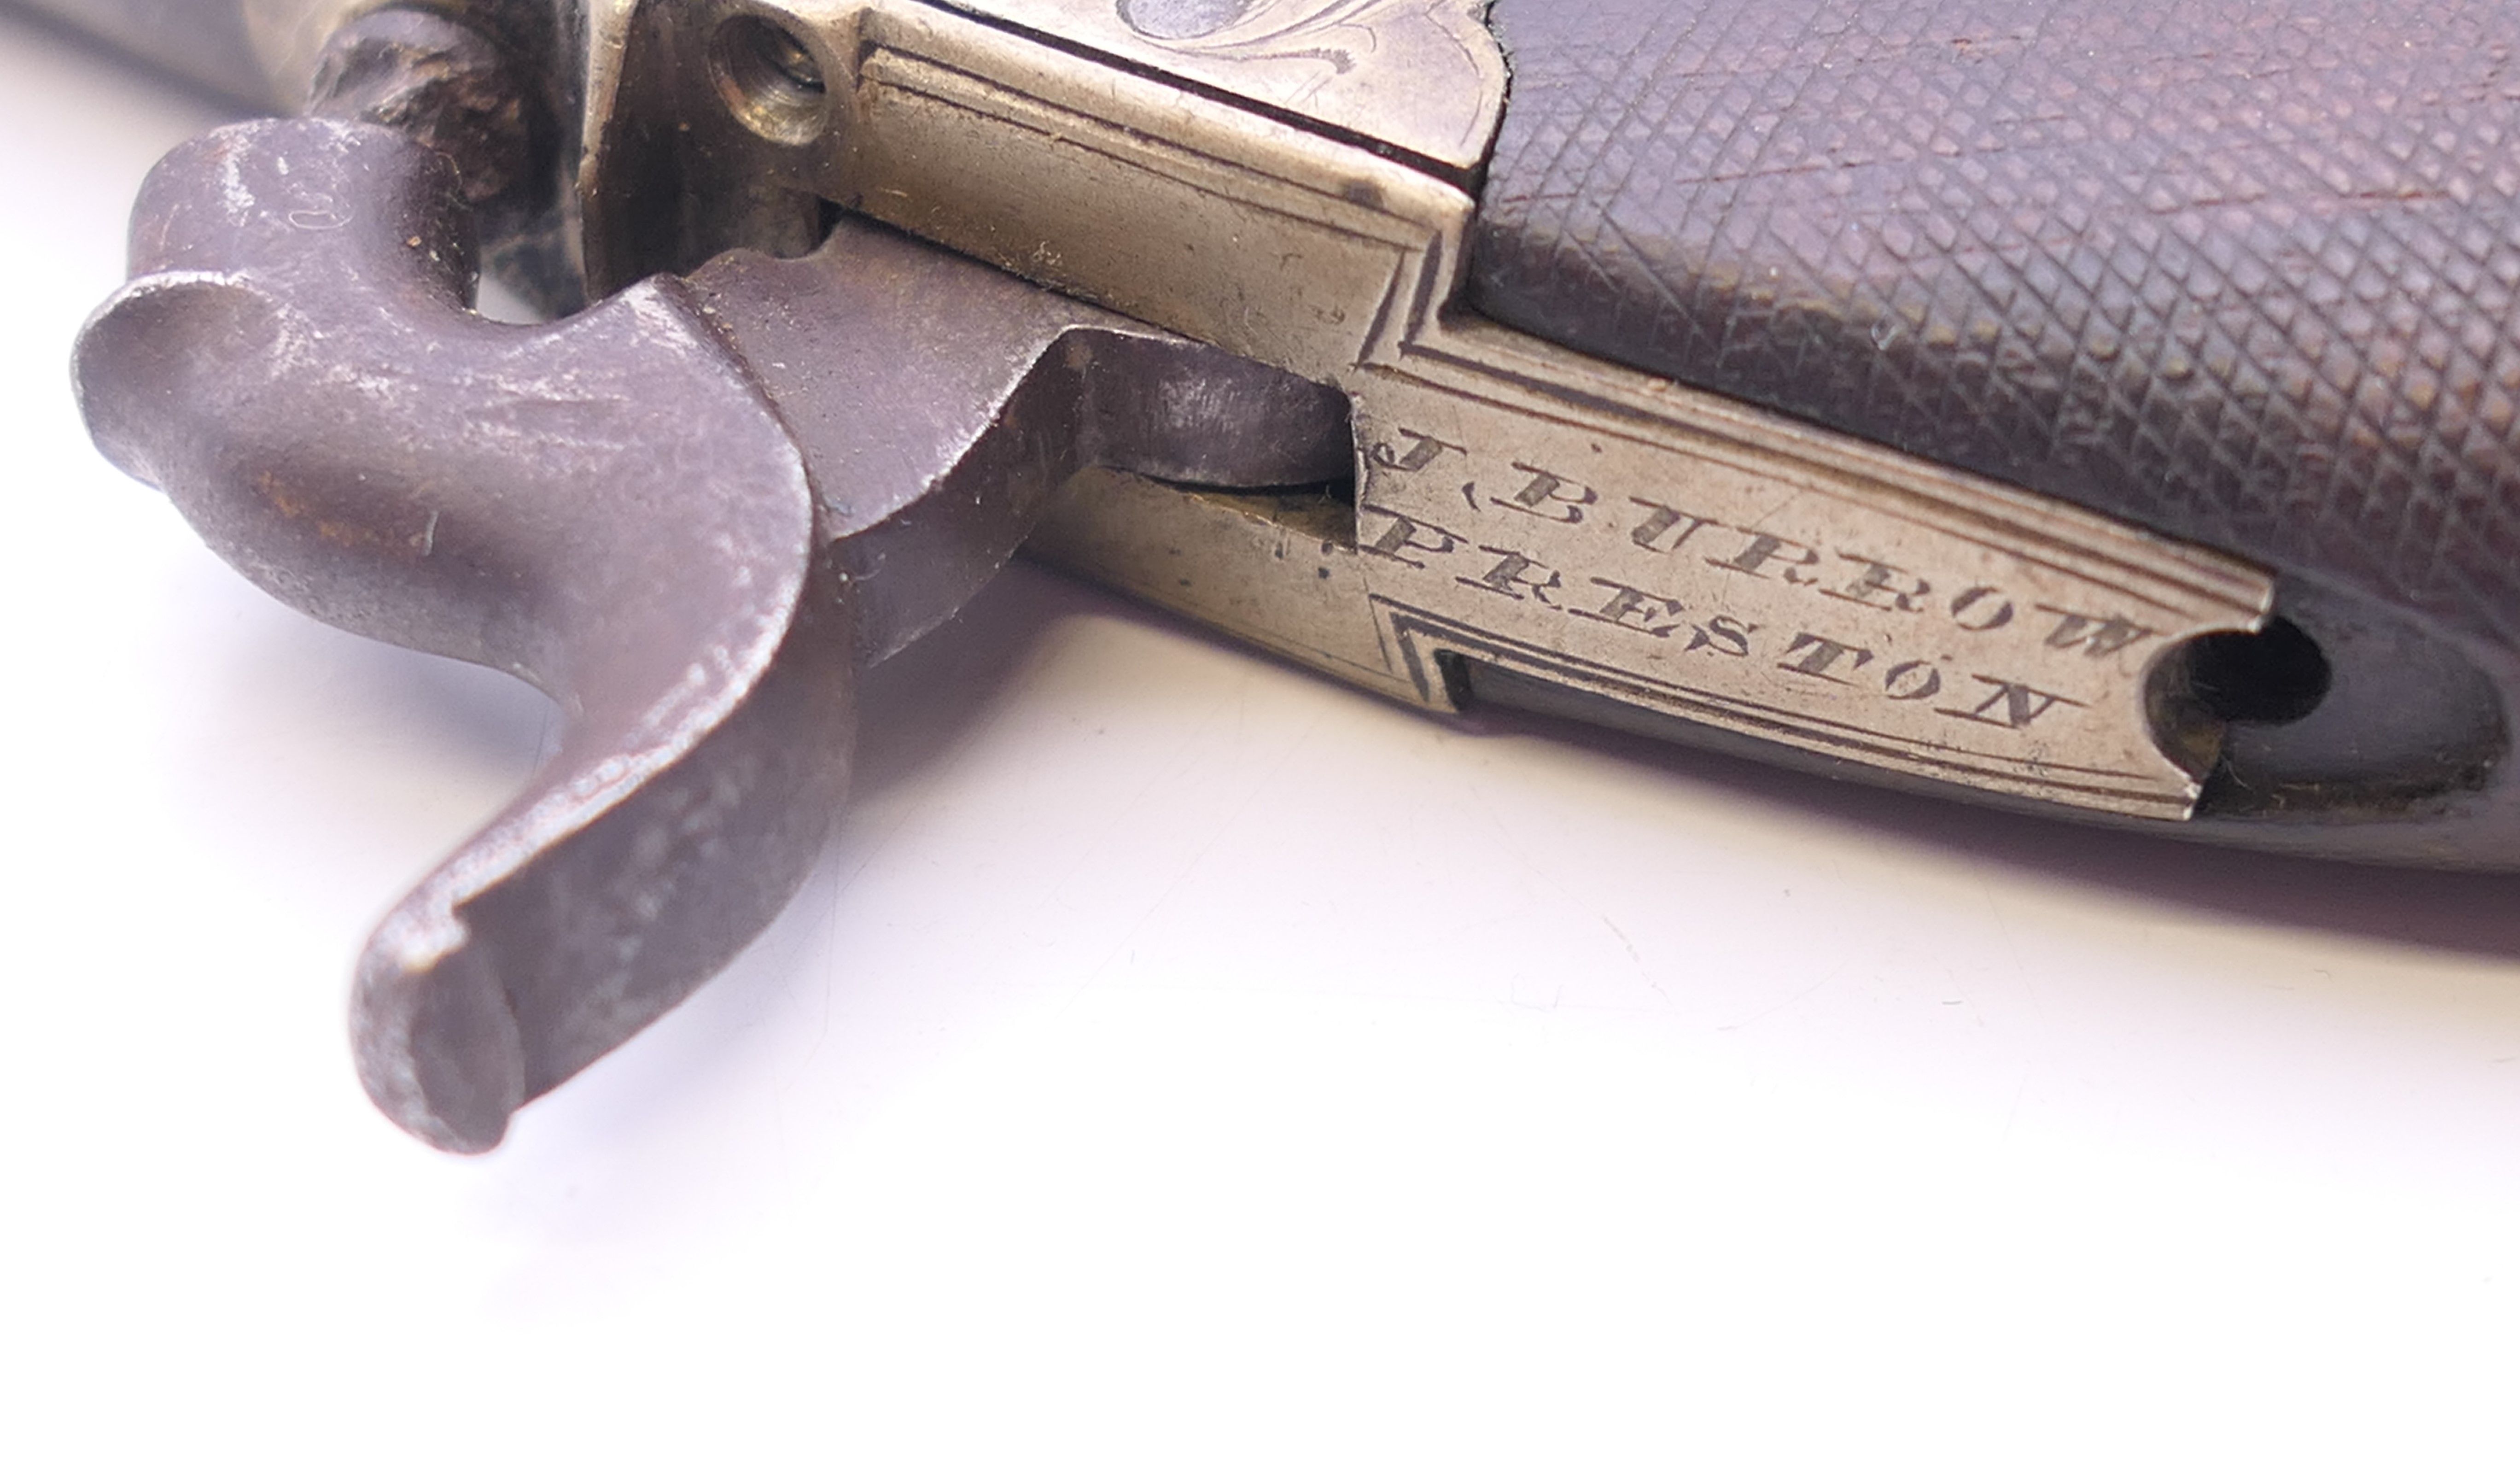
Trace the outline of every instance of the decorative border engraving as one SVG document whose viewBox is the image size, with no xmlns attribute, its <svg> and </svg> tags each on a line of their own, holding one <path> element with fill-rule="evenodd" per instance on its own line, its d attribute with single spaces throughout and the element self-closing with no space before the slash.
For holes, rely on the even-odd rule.
<svg viewBox="0 0 2520 1458">
<path fill-rule="evenodd" d="M 1904 738 L 1847 720 L 1795 711 L 1766 698 L 1741 698 L 1644 677 L 1610 664 L 1560 654 L 1376 598 L 1377 617 L 1412 680 L 1431 697 L 1440 693 L 1433 655 L 1451 653 L 1685 719 L 1843 757 L 1856 757 L 1919 774 L 1947 777 L 1955 759 L 1965 759 L 1970 780 L 2052 799 L 2064 788 L 2080 802 L 2144 815 L 2185 809 L 2187 797 L 2152 789 L 2139 773 L 2094 766 L 2060 765 L 2030 756 L 1959 750 L 1933 740 Z M 2053 695 L 2025 693 L 2021 685 L 1987 679 L 1997 690 L 1974 709 L 1941 711 L 2017 730 L 2059 702 Z M 1805 645 L 1771 665 L 1774 671 L 1815 674 L 1837 665 L 1843 645 Z M 1701 628 L 1727 654 L 1747 659 L 1752 625 L 1723 618 Z M 1921 676 L 1931 671 L 1912 661 L 1901 671 Z"/>
<path fill-rule="evenodd" d="M 1823 477 L 1743 463 L 1617 431 L 1616 422 L 1558 402 L 1524 400 L 1501 410 L 1394 370 L 1359 384 L 1359 433 L 1365 460 L 1356 544 L 1393 670 L 1430 700 L 1446 692 L 1422 658 L 1429 644 L 1626 703 L 1896 770 L 2121 813 L 2182 817 L 2193 803 L 2195 778 L 2152 738 L 2145 684 L 2162 652 L 2204 629 L 2252 626 L 2266 608 L 2263 593 L 2167 556 L 2148 562 L 2140 541 L 2073 544 L 1995 519 L 1947 513 L 1887 488 L 1841 490 Z"/>
</svg>

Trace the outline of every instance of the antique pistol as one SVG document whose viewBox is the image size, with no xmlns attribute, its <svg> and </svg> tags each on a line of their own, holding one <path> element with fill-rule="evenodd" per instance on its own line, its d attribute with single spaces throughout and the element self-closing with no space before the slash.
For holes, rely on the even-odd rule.
<svg viewBox="0 0 2520 1458">
<path fill-rule="evenodd" d="M 273 594 L 341 627 L 515 672 L 565 710 L 566 742 L 515 803 L 391 914 L 360 964 L 352 1018 L 364 1082 L 386 1114 L 441 1148 L 488 1149 L 514 1114 L 683 999 L 758 933 L 800 881 L 845 793 L 854 676 L 951 615 L 1018 548 L 1335 677 L 1439 712 L 1502 703 L 1888 785 L 2278 851 L 2452 867 L 2520 867 L 2520 792 L 2507 768 L 2520 611 L 2520 0 L 32 0 L 36 7 L 295 118 L 227 127 L 170 156 L 137 204 L 130 285 L 95 316 L 75 362 L 84 410 L 109 456 L 168 493 L 213 546 Z M 485 268 L 551 320 L 495 324 L 472 308 Z"/>
</svg>

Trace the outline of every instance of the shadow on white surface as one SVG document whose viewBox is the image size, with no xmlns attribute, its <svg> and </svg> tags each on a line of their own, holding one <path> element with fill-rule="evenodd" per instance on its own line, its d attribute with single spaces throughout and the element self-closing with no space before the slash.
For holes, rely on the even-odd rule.
<svg viewBox="0 0 2520 1458">
<path fill-rule="evenodd" d="M 0 1073 L 12 1199 L 0 1205 L 0 1446 L 14 1452 L 177 1452 L 232 1433 L 271 1452 L 1957 1452 L 2509 1451 L 2520 1337 L 2520 944 L 2511 879 L 2410 875 L 2201 850 L 1820 782 L 1577 728 L 1466 730 L 1363 698 L 1075 585 L 1021 569 L 867 685 L 858 794 L 812 885 L 759 945 L 678 1013 L 524 1116 L 503 1152 L 465 1162 L 411 1146 L 359 1098 L 340 1027 L 347 965 L 377 913 L 524 779 L 551 713 L 520 685 L 338 637 L 262 602 L 85 448 L 62 382 L 70 330 L 112 284 L 122 205 L 151 155 L 213 116 L 0 24 L 0 182 L 22 206 L 1 239 L 20 277 L 0 350 L 16 446 L 0 595 L 12 630 L 9 969 Z"/>
<path fill-rule="evenodd" d="M 2370 866 L 2186 843 L 2155 835 L 2066 823 L 1821 777 L 1508 708 L 1485 707 L 1456 719 L 1391 706 L 1388 711 L 1462 734 L 1536 741 L 1598 757 L 1643 780 L 1686 781 L 1837 835 L 1910 843 L 1920 850 L 2242 920 L 2508 959 L 2520 973 L 2520 876 Z M 988 704 L 984 685 L 1007 682 L 1034 650 L 1039 635 L 1062 616 L 1090 614 L 1196 637 L 1219 650 L 1276 665 L 1276 661 L 1199 626 L 1091 587 L 1035 570 L 981 598 L 961 619 L 910 651 L 870 689 L 861 761 L 878 780 L 950 739 Z"/>
</svg>

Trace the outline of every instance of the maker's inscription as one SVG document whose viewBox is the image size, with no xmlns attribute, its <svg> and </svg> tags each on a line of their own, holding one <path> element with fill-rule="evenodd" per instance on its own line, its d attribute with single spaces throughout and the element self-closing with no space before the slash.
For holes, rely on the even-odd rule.
<svg viewBox="0 0 2520 1458">
<path fill-rule="evenodd" d="M 2174 819 L 2191 812 L 2211 726 L 2178 725 L 2177 763 L 2153 738 L 2143 688 L 2165 654 L 2201 633 L 2257 627 L 2272 596 L 2268 573 L 2219 553 L 2151 536 L 2092 513 L 1542 343 L 1460 307 L 1473 198 L 1428 157 L 1475 161 L 1489 134 L 1483 121 L 1451 153 L 1415 128 L 1429 116 L 1497 115 L 1505 74 L 1479 0 L 931 0 L 1003 24 L 901 24 L 850 84 L 865 114 L 830 165 L 878 216 L 1062 290 L 1347 391 L 1368 459 L 1353 511 L 1089 481 L 1053 530 L 1064 560 L 1328 671 L 1419 703 L 1452 703 L 1443 655 L 1474 657 L 1650 710 L 1868 765 L 2039 801 Z M 1443 68 L 1465 62 L 1483 80 L 1456 87 Z M 927 174 L 964 179 L 936 195 Z M 1037 47 L 1017 27 L 1063 38 Z"/>
<path fill-rule="evenodd" d="M 2143 708 L 2143 682 L 2161 651 L 2199 632 L 2253 626 L 2256 611 L 2144 572 L 2110 571 L 1990 524 L 1861 502 L 1669 450 L 1524 419 L 1504 430 L 1428 390 L 1422 417 L 1392 417 L 1397 391 L 1361 422 L 1367 457 L 1358 534 L 1396 664 L 1433 691 L 1426 652 L 1469 653 L 1655 708 L 1903 768 L 2141 814 L 2182 815 L 2192 802 L 2195 782 L 2155 744 Z"/>
</svg>

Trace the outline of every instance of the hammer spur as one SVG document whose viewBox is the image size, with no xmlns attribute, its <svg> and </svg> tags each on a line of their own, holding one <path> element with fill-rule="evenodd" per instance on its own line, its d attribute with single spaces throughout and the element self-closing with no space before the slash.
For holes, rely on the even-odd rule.
<svg viewBox="0 0 2520 1458">
<path fill-rule="evenodd" d="M 562 748 L 513 803 L 388 914 L 359 963 L 352 1023 L 363 1083 L 394 1120 L 441 1149 L 477 1153 L 498 1144 L 512 1116 L 681 1001 L 753 938 L 800 884 L 846 791 L 855 673 L 952 615 L 1014 550 L 1061 482 L 1090 466 L 1161 469 L 1211 486 L 1272 486 L 1345 475 L 1350 449 L 1341 395 L 1056 296 L 872 225 L 846 222 L 808 259 L 731 254 L 687 280 L 652 279 L 575 317 L 540 326 L 496 325 L 472 312 L 472 257 L 460 169 L 393 128 L 306 118 L 228 127 L 176 152 L 153 174 L 136 210 L 132 282 L 90 322 L 75 366 L 90 428 L 117 465 L 162 487 L 216 550 L 272 594 L 338 627 L 510 671 L 552 696 L 566 717 Z"/>
<path fill-rule="evenodd" d="M 305 119 L 228 128 L 179 151 L 156 172 L 139 205 L 132 283 L 89 326 L 75 367 L 91 428 L 118 465 L 163 487 L 213 546 L 265 589 L 312 615 L 360 633 L 506 669 L 549 693 L 566 711 L 563 746 L 519 798 L 389 915 L 361 960 L 354 1013 L 362 1079 L 386 1113 L 435 1145 L 469 1151 L 495 1145 L 510 1115 L 678 1001 L 759 930 L 807 868 L 845 785 L 850 655 L 841 593 L 818 579 L 814 510 L 801 458 L 778 419 L 680 284 L 646 284 L 578 318 L 535 329 L 492 325 L 469 311 L 470 258 L 456 170 L 433 152 L 380 127 Z"/>
</svg>

